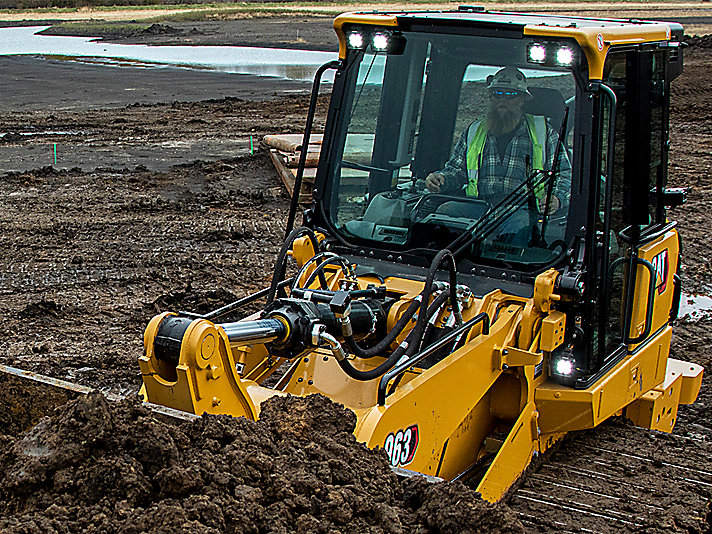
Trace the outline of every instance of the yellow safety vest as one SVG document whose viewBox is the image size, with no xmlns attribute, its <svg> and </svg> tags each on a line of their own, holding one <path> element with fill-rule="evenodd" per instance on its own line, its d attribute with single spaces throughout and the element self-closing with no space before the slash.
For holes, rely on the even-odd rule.
<svg viewBox="0 0 712 534">
<path fill-rule="evenodd" d="M 478 184 L 479 166 L 487 135 L 487 127 L 484 120 L 478 123 L 476 128 L 474 124 L 469 127 L 467 137 L 468 147 L 466 160 L 468 173 L 468 182 L 465 189 L 465 194 L 475 198 L 479 196 Z M 543 157 L 547 131 L 545 117 L 526 114 L 524 116 L 528 131 L 533 147 L 532 168 L 543 171 Z M 541 201 L 546 191 L 542 183 L 535 189 L 535 194 Z"/>
</svg>

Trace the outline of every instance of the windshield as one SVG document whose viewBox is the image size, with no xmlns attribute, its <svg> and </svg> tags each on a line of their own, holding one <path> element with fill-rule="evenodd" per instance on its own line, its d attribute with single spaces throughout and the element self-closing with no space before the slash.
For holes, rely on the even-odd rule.
<svg viewBox="0 0 712 534">
<path fill-rule="evenodd" d="M 570 44 L 525 40 L 437 34 L 404 33 L 405 46 L 396 54 L 374 51 L 373 47 L 348 51 L 346 89 L 341 107 L 342 127 L 337 135 L 325 209 L 333 228 L 348 242 L 367 242 L 373 246 L 399 250 L 460 248 L 460 255 L 482 264 L 517 264 L 525 269 L 555 261 L 567 249 L 565 240 L 570 193 L 576 84 L 572 69 L 579 52 Z M 551 55 L 568 63 L 566 67 L 549 62 Z M 562 57 L 560 50 L 567 50 L 571 57 Z"/>
</svg>

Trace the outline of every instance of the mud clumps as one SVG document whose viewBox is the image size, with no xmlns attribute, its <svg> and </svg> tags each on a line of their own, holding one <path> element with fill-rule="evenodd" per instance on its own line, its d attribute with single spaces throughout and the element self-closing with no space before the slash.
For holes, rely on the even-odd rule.
<svg viewBox="0 0 712 534">
<path fill-rule="evenodd" d="M 707 35 L 695 35 L 691 36 L 685 35 L 684 40 L 688 45 L 696 47 L 703 48 L 707 49 L 712 48 L 712 33 Z"/>
<path fill-rule="evenodd" d="M 153 532 L 336 533 L 523 532 L 522 526 L 508 507 L 489 504 L 460 483 L 428 483 L 421 477 L 400 481 L 389 468 L 384 451 L 372 450 L 357 442 L 352 434 L 356 421 L 353 413 L 323 397 L 278 397 L 264 402 L 259 422 L 220 416 L 205 416 L 195 421 L 176 425 L 158 420 L 150 411 L 136 401 L 108 402 L 102 395 L 92 394 L 64 405 L 27 432 L 16 437 L 0 436 L 0 529 L 4 532 Z"/>
</svg>

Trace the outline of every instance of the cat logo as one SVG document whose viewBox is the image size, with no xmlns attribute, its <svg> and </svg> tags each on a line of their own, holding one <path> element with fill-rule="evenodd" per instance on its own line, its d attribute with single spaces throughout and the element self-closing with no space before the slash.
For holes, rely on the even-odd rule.
<svg viewBox="0 0 712 534">
<path fill-rule="evenodd" d="M 656 255 L 651 261 L 655 275 L 655 282 L 658 294 L 662 294 L 666 290 L 669 271 L 669 258 L 668 249 L 665 249 Z"/>
</svg>

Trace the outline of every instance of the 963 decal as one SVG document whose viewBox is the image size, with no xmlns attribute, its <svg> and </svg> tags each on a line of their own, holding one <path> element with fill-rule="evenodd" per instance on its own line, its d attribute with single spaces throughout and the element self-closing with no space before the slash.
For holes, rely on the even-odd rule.
<svg viewBox="0 0 712 534">
<path fill-rule="evenodd" d="M 395 432 L 390 433 L 386 438 L 384 444 L 384 448 L 393 467 L 403 466 L 408 464 L 413 460 L 419 441 L 419 433 L 417 423 L 404 429 L 400 429 Z"/>
</svg>

